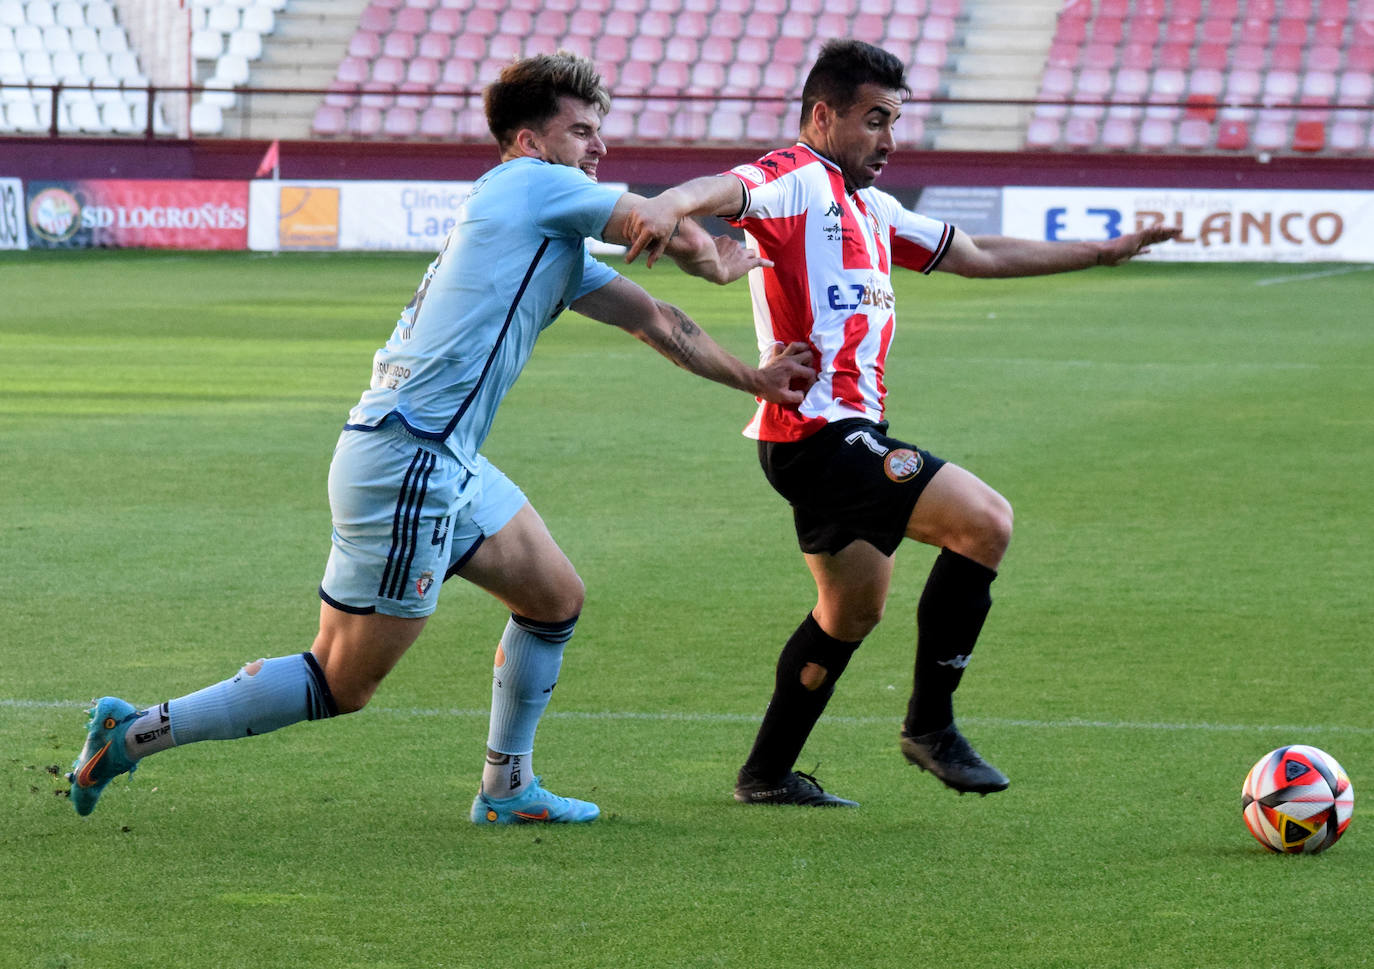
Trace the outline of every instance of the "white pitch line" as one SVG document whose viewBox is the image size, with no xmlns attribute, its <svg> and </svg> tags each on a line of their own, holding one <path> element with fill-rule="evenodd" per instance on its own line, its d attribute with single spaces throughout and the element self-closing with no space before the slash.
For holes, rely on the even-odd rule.
<svg viewBox="0 0 1374 969">
<path fill-rule="evenodd" d="M 1082 729 L 1133 731 L 1228 733 L 1262 732 L 1269 733 L 1374 735 L 1374 727 L 1343 725 L 1254 725 L 1205 722 L 1101 720 L 1079 718 L 1053 719 L 1033 719 L 984 716 L 963 716 L 959 723 L 992 727 L 1007 727 L 1043 730 Z M 712 712 L 632 711 L 552 711 L 545 714 L 545 719 L 617 721 L 724 723 L 756 723 L 759 715 Z M 439 708 L 400 708 L 370 706 L 366 709 L 373 715 L 419 719 L 442 718 L 465 719 L 487 719 L 488 711 L 483 709 Z M 54 701 L 0 698 L 0 708 L 23 709 L 44 709 L 85 708 L 91 701 Z M 828 716 L 826 722 L 856 725 L 895 724 L 901 717 L 894 715 L 881 717 Z"/>
<path fill-rule="evenodd" d="M 1254 283 L 1258 286 L 1265 286 L 1318 279 L 1347 274 L 1374 270 L 1374 265 L 1356 265 L 1321 271 L 1260 279 Z"/>
</svg>

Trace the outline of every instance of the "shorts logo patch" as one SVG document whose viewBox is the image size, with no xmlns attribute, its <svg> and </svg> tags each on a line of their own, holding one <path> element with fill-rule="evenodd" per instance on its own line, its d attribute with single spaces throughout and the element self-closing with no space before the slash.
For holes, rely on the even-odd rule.
<svg viewBox="0 0 1374 969">
<path fill-rule="evenodd" d="M 900 448 L 889 451 L 884 460 L 884 470 L 890 480 L 900 483 L 907 481 L 916 476 L 920 471 L 923 465 L 923 459 L 919 453 L 910 449 Z"/>
<path fill-rule="evenodd" d="M 431 589 L 434 583 L 434 576 L 432 570 L 426 570 L 420 576 L 417 581 L 415 586 L 417 594 L 422 598 L 426 596 L 427 592 Z"/>
</svg>

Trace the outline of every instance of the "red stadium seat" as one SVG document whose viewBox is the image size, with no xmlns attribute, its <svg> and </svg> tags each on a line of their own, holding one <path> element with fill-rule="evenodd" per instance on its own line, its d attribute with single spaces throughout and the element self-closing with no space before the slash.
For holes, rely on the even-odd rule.
<svg viewBox="0 0 1374 969">
<path fill-rule="evenodd" d="M 1167 66 L 1182 68 L 1193 66 L 1201 68 L 1223 70 L 1231 66 L 1227 45 L 1219 44 L 1201 44 L 1196 49 L 1196 55 L 1192 62 L 1186 62 L 1182 64 L 1171 64 Z"/>
<path fill-rule="evenodd" d="M 690 80 L 690 70 L 686 62 L 679 60 L 668 58 L 658 65 L 654 75 L 653 86 L 654 90 L 669 94 L 675 94 L 686 90 Z"/>
<path fill-rule="evenodd" d="M 1269 44 L 1273 30 L 1273 23 L 1267 19 L 1259 19 L 1249 16 L 1240 22 L 1238 38 L 1240 43 L 1253 44 L 1263 46 Z"/>
<path fill-rule="evenodd" d="M 1247 125 L 1244 121 L 1236 120 L 1224 120 L 1219 124 L 1216 145 L 1217 149 L 1232 151 L 1244 150 L 1249 145 L 1249 137 Z"/>
<path fill-rule="evenodd" d="M 395 17 L 392 29 L 411 34 L 419 34 L 429 29 L 429 14 L 424 10 L 413 7 L 403 7 L 395 12 Z"/>
<path fill-rule="evenodd" d="M 372 3 L 363 9 L 360 19 L 360 28 L 380 35 L 386 33 L 392 28 L 393 14 L 392 10 L 378 3 Z"/>
<path fill-rule="evenodd" d="M 382 126 L 382 111 L 376 107 L 361 106 L 350 112 L 348 122 L 348 131 L 352 134 L 365 138 L 375 137 L 380 133 Z"/>
<path fill-rule="evenodd" d="M 1267 65 L 1268 55 L 1266 47 L 1252 44 L 1237 44 L 1230 50 L 1230 64 L 1233 69 L 1256 70 L 1263 70 Z"/>
<path fill-rule="evenodd" d="M 676 62 L 688 67 L 699 58 L 700 44 L 694 39 L 680 36 L 674 36 L 667 39 L 665 43 L 665 61 Z"/>
<path fill-rule="evenodd" d="M 646 93 L 652 85 L 654 80 L 655 65 L 649 61 L 628 60 L 621 65 L 618 79 L 617 88 L 627 94 Z"/>
<path fill-rule="evenodd" d="M 1084 68 L 1095 69 L 1109 69 L 1117 65 L 1118 49 L 1116 45 L 1094 42 L 1081 47 L 1078 65 Z"/>
<path fill-rule="evenodd" d="M 1076 15 L 1068 16 L 1061 14 L 1057 23 L 1054 41 L 1077 45 L 1086 42 L 1088 31 L 1088 18 Z"/>
<path fill-rule="evenodd" d="M 435 32 L 428 32 L 419 36 L 417 47 L 417 55 L 437 60 L 442 62 L 448 59 L 452 51 L 452 38 L 448 35 Z"/>
<path fill-rule="evenodd" d="M 1234 25 L 1231 19 L 1209 14 L 1208 18 L 1202 21 L 1199 31 L 1199 37 L 1202 43 L 1227 45 L 1231 43 L 1234 33 Z"/>
<path fill-rule="evenodd" d="M 1270 69 L 1292 72 L 1301 70 L 1304 59 L 1304 53 L 1301 47 L 1289 44 L 1275 44 L 1270 51 L 1269 65 Z"/>
<path fill-rule="evenodd" d="M 1333 73 L 1340 71 L 1343 65 L 1344 59 L 1339 48 L 1325 45 L 1315 45 L 1308 48 L 1306 65 L 1306 69 Z"/>
</svg>

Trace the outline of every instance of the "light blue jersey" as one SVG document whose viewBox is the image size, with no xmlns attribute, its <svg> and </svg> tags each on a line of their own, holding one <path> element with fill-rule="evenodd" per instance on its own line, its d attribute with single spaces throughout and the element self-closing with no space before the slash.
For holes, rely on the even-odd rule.
<svg viewBox="0 0 1374 969">
<path fill-rule="evenodd" d="M 442 250 L 428 268 L 416 295 L 402 313 L 390 340 L 375 354 L 370 387 L 349 414 L 346 429 L 373 430 L 394 414 L 413 435 L 440 443 L 472 471 L 499 405 L 529 359 L 538 336 L 569 304 L 615 279 L 618 273 L 591 257 L 584 244 L 588 235 L 599 238 L 622 191 L 598 185 L 579 169 L 521 157 L 497 166 L 476 181 Z"/>
</svg>

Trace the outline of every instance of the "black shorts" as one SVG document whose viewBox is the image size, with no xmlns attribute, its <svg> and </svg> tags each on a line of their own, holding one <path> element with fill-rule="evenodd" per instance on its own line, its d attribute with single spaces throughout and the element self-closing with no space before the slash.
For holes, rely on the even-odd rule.
<svg viewBox="0 0 1374 969">
<path fill-rule="evenodd" d="M 886 436 L 887 423 L 876 424 L 863 418 L 834 422 L 800 442 L 758 442 L 759 460 L 770 485 L 792 505 L 800 548 L 807 553 L 837 553 L 858 538 L 868 542 L 889 557 L 899 547 L 918 497 L 945 461 L 911 444 Z"/>
</svg>

